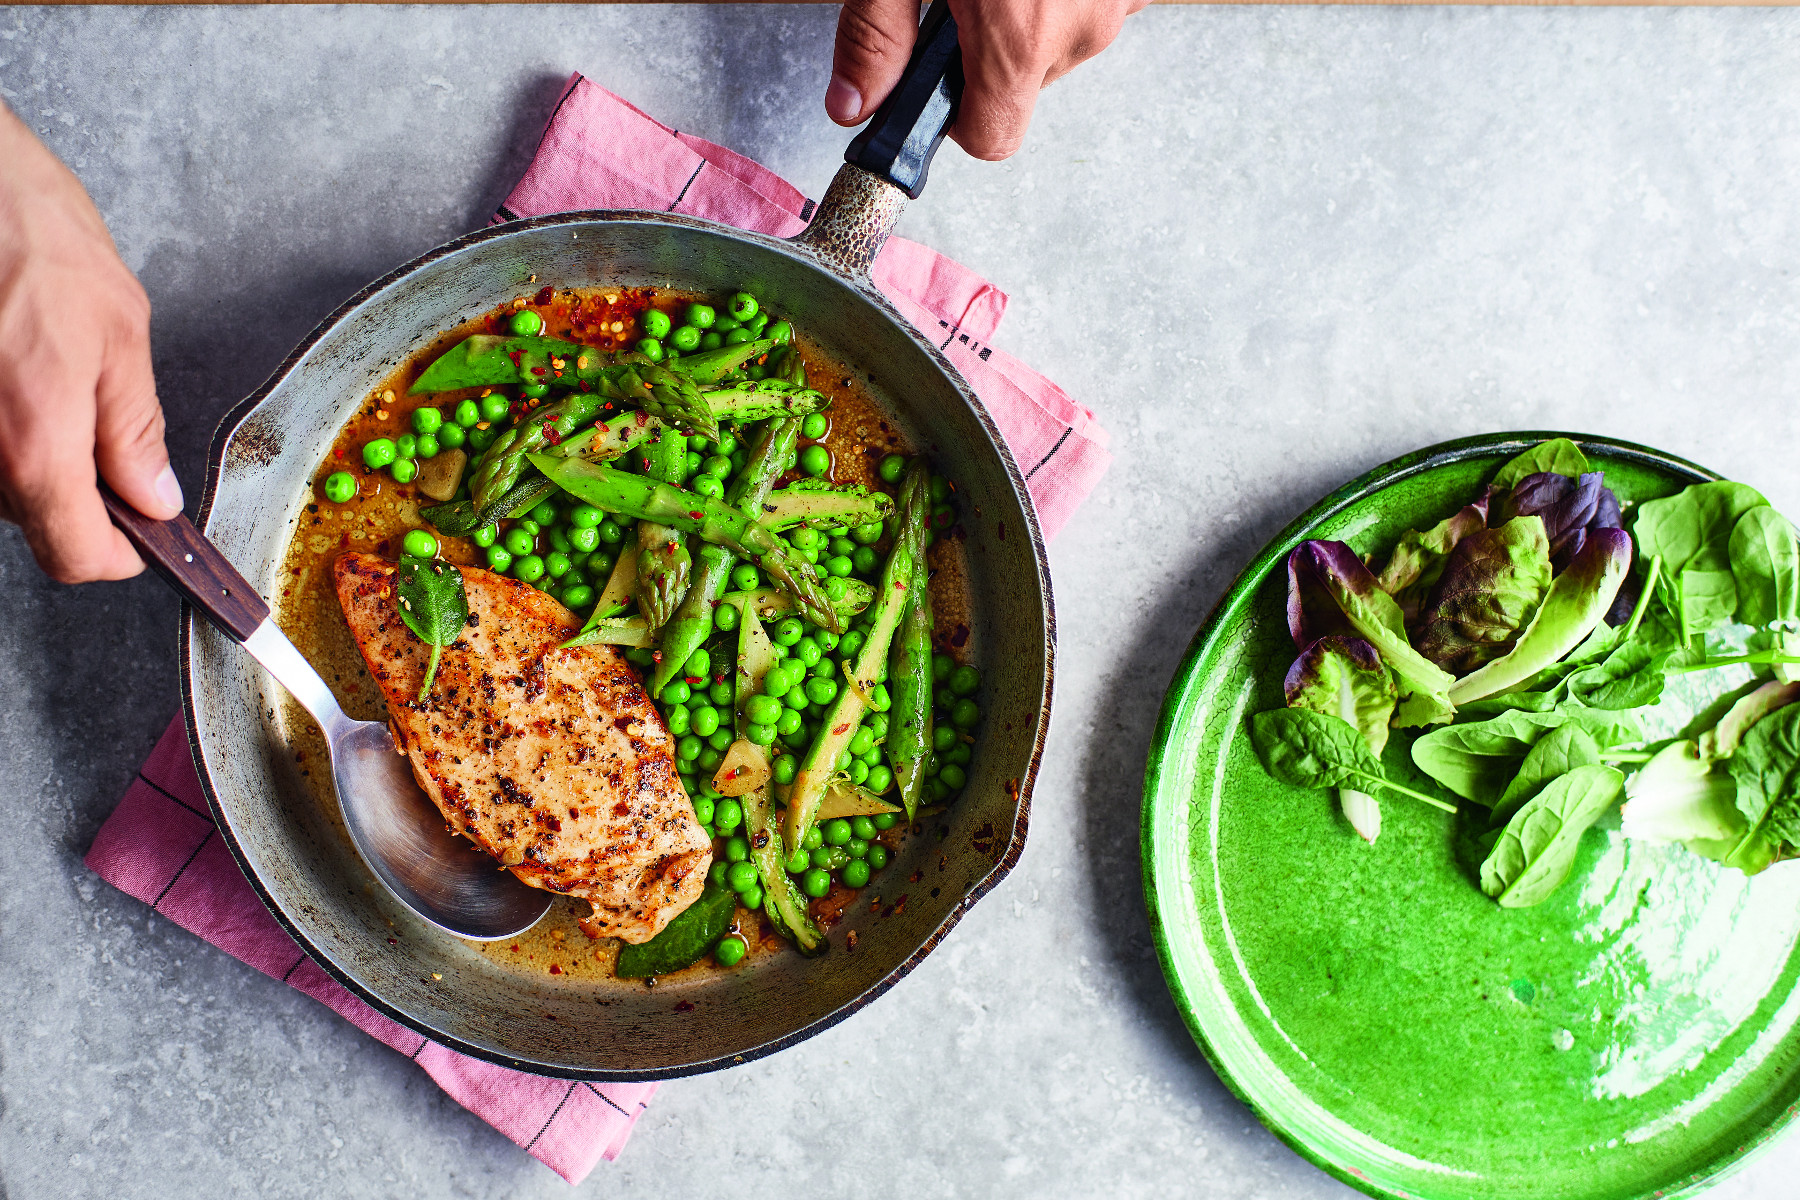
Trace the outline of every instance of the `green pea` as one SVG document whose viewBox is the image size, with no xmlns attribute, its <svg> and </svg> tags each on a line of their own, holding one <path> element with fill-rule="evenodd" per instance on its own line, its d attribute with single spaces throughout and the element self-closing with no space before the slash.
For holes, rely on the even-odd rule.
<svg viewBox="0 0 1800 1200">
<path fill-rule="evenodd" d="M 700 348 L 705 351 L 715 350 L 723 346 L 723 336 L 716 331 L 708 329 L 701 337 Z"/>
<path fill-rule="evenodd" d="M 946 787 L 953 791 L 960 790 L 966 783 L 966 773 L 962 767 L 953 763 L 943 765 L 937 777 Z"/>
<path fill-rule="evenodd" d="M 510 409 L 510 402 L 505 395 L 498 393 L 491 393 L 479 399 L 479 407 L 482 420 L 492 422 L 501 420 L 506 417 Z"/>
<path fill-rule="evenodd" d="M 598 530 L 592 527 L 577 527 L 569 531 L 567 539 L 572 550 L 578 552 L 586 554 L 595 551 L 599 544 L 599 537 Z"/>
<path fill-rule="evenodd" d="M 487 549 L 486 560 L 490 569 L 497 572 L 505 572 L 511 566 L 514 557 L 512 553 L 502 545 L 492 545 Z"/>
<path fill-rule="evenodd" d="M 723 333 L 722 342 L 727 345 L 741 344 L 752 340 L 752 334 L 746 329 L 740 327 L 729 330 Z"/>
<path fill-rule="evenodd" d="M 424 406 L 412 411 L 411 422 L 413 431 L 418 434 L 434 434 L 445 424 L 441 410 L 433 406 Z"/>
<path fill-rule="evenodd" d="M 830 426 L 829 419 L 825 414 L 818 412 L 808 413 L 803 419 L 800 430 L 800 436 L 804 439 L 810 441 L 817 441 L 826 437 Z"/>
<path fill-rule="evenodd" d="M 560 579 L 572 569 L 572 564 L 568 556 L 561 552 L 553 551 L 544 558 L 546 572 L 552 579 Z"/>
<path fill-rule="evenodd" d="M 809 666 L 802 665 L 810 676 L 836 678 L 839 672 L 837 665 L 830 659 L 822 658 L 817 662 Z"/>
<path fill-rule="evenodd" d="M 981 676 L 975 667 L 964 665 L 956 668 L 951 674 L 947 682 L 951 692 L 958 696 L 970 696 L 978 690 Z"/>
<path fill-rule="evenodd" d="M 468 444 L 472 452 L 477 455 L 487 450 L 498 438 L 498 431 L 494 428 L 470 430 L 468 434 Z"/>
<path fill-rule="evenodd" d="M 623 531 L 617 523 L 610 518 L 605 518 L 597 525 L 599 541 L 607 545 L 615 545 L 621 542 L 623 538 Z"/>
<path fill-rule="evenodd" d="M 852 829 L 849 822 L 842 818 L 834 818 L 823 823 L 823 840 L 826 845 L 841 846 L 848 842 L 853 835 Z"/>
<path fill-rule="evenodd" d="M 679 704 L 666 700 L 668 687 L 664 688 L 665 701 L 669 706 L 666 710 L 665 718 L 670 734 L 678 738 L 683 737 L 691 732 L 690 714 L 688 709 Z"/>
<path fill-rule="evenodd" d="M 735 630 L 739 624 L 740 616 L 739 611 L 735 605 L 721 604 L 714 610 L 713 619 L 714 627 L 723 632 L 729 632 Z"/>
<path fill-rule="evenodd" d="M 802 842 L 803 848 L 809 851 L 815 850 L 823 845 L 823 834 L 819 826 L 815 823 L 804 836 Z"/>
<path fill-rule="evenodd" d="M 435 434 L 418 434 L 416 438 L 416 457 L 423 459 L 432 459 L 441 451 L 441 444 Z"/>
<path fill-rule="evenodd" d="M 864 633 L 856 629 L 852 629 L 841 635 L 838 648 L 840 657 L 853 662 L 867 637 Z"/>
<path fill-rule="evenodd" d="M 749 292 L 738 292 L 733 295 L 729 303 L 729 311 L 733 320 L 742 323 L 754 319 L 760 311 L 759 301 Z"/>
<path fill-rule="evenodd" d="M 853 567 L 857 573 L 867 576 L 873 575 L 880 565 L 880 559 L 872 546 L 859 546 L 852 556 Z"/>
<path fill-rule="evenodd" d="M 884 812 L 873 816 L 872 822 L 878 831 L 885 831 L 894 827 L 899 822 L 899 815 L 892 812 Z"/>
<path fill-rule="evenodd" d="M 517 521 L 515 527 L 524 531 L 535 539 L 541 531 L 541 527 L 536 521 L 526 517 Z"/>
<path fill-rule="evenodd" d="M 615 565 L 615 556 L 604 551 L 595 551 L 587 556 L 586 568 L 596 579 L 609 575 Z"/>
<path fill-rule="evenodd" d="M 515 558 L 512 570 L 513 577 L 525 582 L 533 582 L 545 576 L 546 566 L 543 558 L 534 553 Z"/>
<path fill-rule="evenodd" d="M 728 723 L 722 723 L 720 728 L 707 738 L 707 743 L 712 750 L 722 753 L 732 745 L 735 740 L 732 724 Z M 716 769 L 717 760 L 713 765 Z"/>
<path fill-rule="evenodd" d="M 813 867 L 805 872 L 801 879 L 800 888 L 805 895 L 812 898 L 821 898 L 829 893 L 831 882 L 829 872 L 823 868 Z"/>
<path fill-rule="evenodd" d="M 748 741 L 759 746 L 770 746 L 775 742 L 777 734 L 775 726 L 770 723 L 762 723 L 748 722 L 746 726 L 745 735 Z"/>
<path fill-rule="evenodd" d="M 712 823 L 715 813 L 715 802 L 711 797 L 701 796 L 693 799 L 692 803 L 696 817 L 702 825 L 707 825 Z"/>
<path fill-rule="evenodd" d="M 776 733 L 783 736 L 791 735 L 799 731 L 803 725 L 803 720 L 798 712 L 784 705 L 774 724 Z"/>
<path fill-rule="evenodd" d="M 799 550 L 817 550 L 822 548 L 827 540 L 819 530 L 810 527 L 802 526 L 791 534 L 790 541 Z"/>
<path fill-rule="evenodd" d="M 645 667 L 654 664 L 654 651 L 648 648 L 640 647 L 633 647 L 626 650 L 625 657 L 631 663 L 640 667 Z"/>
<path fill-rule="evenodd" d="M 652 308 L 644 311 L 640 318 L 641 329 L 648 337 L 659 339 L 664 337 L 669 333 L 672 322 L 667 312 Z"/>
<path fill-rule="evenodd" d="M 878 465 L 877 472 L 879 478 L 884 482 L 892 484 L 900 482 L 906 473 L 907 461 L 902 455 L 888 455 L 883 458 Z"/>
<path fill-rule="evenodd" d="M 398 457 L 396 442 L 387 438 L 377 438 L 365 444 L 362 453 L 363 460 L 366 466 L 373 470 L 388 466 L 394 463 Z"/>
<path fill-rule="evenodd" d="M 349 472 L 339 471 L 328 476 L 323 485 L 323 493 L 329 501 L 340 504 L 346 503 L 355 498 L 357 491 L 356 479 Z"/>
<path fill-rule="evenodd" d="M 705 747 L 703 741 L 691 734 L 680 738 L 677 744 L 677 757 L 683 761 L 694 761 L 698 759 Z"/>
<path fill-rule="evenodd" d="M 543 318 L 536 312 L 530 309 L 521 309 L 513 314 L 509 322 L 509 329 L 513 335 L 523 337 L 535 337 L 542 333 L 544 326 Z"/>
<path fill-rule="evenodd" d="M 892 786 L 893 778 L 891 769 L 884 764 L 877 763 L 870 765 L 868 775 L 864 785 L 868 790 L 878 795 L 885 793 Z"/>
<path fill-rule="evenodd" d="M 790 874 L 799 874 L 804 872 L 810 864 L 810 854 L 802 848 L 796 847 L 783 864 L 785 870 Z"/>
<path fill-rule="evenodd" d="M 460 425 L 453 422 L 447 422 L 439 429 L 435 435 L 440 446 L 445 449 L 460 449 L 466 444 L 468 437 L 467 431 Z"/>
<path fill-rule="evenodd" d="M 564 606 L 573 611 L 579 611 L 591 607 L 595 601 L 596 595 L 594 588 L 584 583 L 579 583 L 565 587 L 559 597 Z"/>
<path fill-rule="evenodd" d="M 665 357 L 665 350 L 660 340 L 650 337 L 646 337 L 636 342 L 635 349 L 652 363 L 661 363 Z"/>
<path fill-rule="evenodd" d="M 736 864 L 745 864 L 750 866 L 750 870 L 754 873 L 754 865 L 748 864 L 749 852 L 748 842 L 742 836 L 733 836 L 728 840 L 725 852 L 727 861 Z M 728 876 L 728 880 L 735 890 L 741 891 L 746 886 L 756 880 L 753 874 L 742 885 L 733 876 Z"/>
<path fill-rule="evenodd" d="M 756 567 L 748 563 L 740 563 L 732 569 L 730 577 L 732 589 L 739 591 L 747 591 L 757 588 L 760 583 L 760 576 Z"/>
<path fill-rule="evenodd" d="M 682 669 L 682 674 L 691 678 L 706 678 L 710 673 L 712 665 L 709 652 L 703 647 L 692 652 L 684 663 Z"/>
<path fill-rule="evenodd" d="M 457 404 L 451 415 L 451 420 L 466 430 L 472 428 L 482 420 L 481 409 L 480 405 L 473 399 L 465 399 Z"/>
<path fill-rule="evenodd" d="M 708 876 L 713 885 L 719 887 L 725 886 L 729 864 L 715 860 L 708 872 Z"/>
<path fill-rule="evenodd" d="M 714 949 L 714 957 L 720 966 L 730 968 L 742 961 L 747 952 L 747 946 L 742 938 L 735 936 L 725 936 Z"/>
<path fill-rule="evenodd" d="M 714 499 L 721 499 L 725 492 L 725 486 L 722 480 L 715 476 L 702 474 L 694 478 L 690 485 L 691 490 L 696 493 Z"/>
<path fill-rule="evenodd" d="M 790 616 L 777 623 L 772 635 L 772 640 L 781 645 L 792 648 L 805 635 L 805 627 L 799 618 Z"/>
<path fill-rule="evenodd" d="M 865 721 L 865 726 L 871 734 L 875 742 L 880 742 L 886 738 L 890 725 L 889 714 L 876 712 L 869 715 Z"/>
<path fill-rule="evenodd" d="M 391 474 L 395 481 L 402 484 L 410 483 L 416 476 L 418 472 L 418 467 L 415 461 L 409 458 L 396 461 L 389 468 Z"/>
<path fill-rule="evenodd" d="M 870 690 L 869 697 L 870 707 L 876 712 L 885 712 L 890 709 L 892 701 L 889 693 L 884 684 L 878 684 Z"/>
<path fill-rule="evenodd" d="M 719 801 L 716 806 L 714 824 L 721 832 L 728 833 L 741 825 L 743 818 L 741 805 L 736 799 L 726 798 Z"/>
<path fill-rule="evenodd" d="M 933 730 L 933 749 L 939 753 L 945 753 L 957 744 L 958 738 L 955 729 L 947 725 L 938 725 Z"/>
<path fill-rule="evenodd" d="M 712 307 L 703 303 L 695 302 L 689 304 L 685 310 L 684 317 L 688 325 L 703 329 L 710 329 L 716 322 L 716 312 Z"/>
<path fill-rule="evenodd" d="M 793 647 L 795 657 L 809 668 L 818 662 L 823 657 L 823 652 L 817 641 L 810 637 L 805 637 Z"/>
<path fill-rule="evenodd" d="M 785 320 L 775 322 L 766 332 L 768 337 L 781 344 L 788 344 L 793 340 L 794 332 L 790 323 Z"/>
<path fill-rule="evenodd" d="M 760 885 L 754 885 L 739 894 L 739 901 L 745 907 L 753 911 L 761 909 L 763 902 L 763 893 Z"/>
<path fill-rule="evenodd" d="M 815 443 L 801 450 L 798 461 L 800 470 L 805 474 L 812 477 L 822 477 L 830 471 L 832 463 L 831 453 L 823 446 Z"/>
<path fill-rule="evenodd" d="M 956 702 L 951 711 L 951 721 L 957 728 L 965 730 L 972 729 L 980 722 L 980 708 L 971 700 L 963 699 Z"/>
<path fill-rule="evenodd" d="M 675 329 L 666 340 L 671 347 L 683 353 L 691 352 L 699 348 L 702 341 L 702 330 L 690 324 Z"/>
<path fill-rule="evenodd" d="M 708 737 L 720 728 L 720 712 L 711 705 L 704 705 L 692 710 L 691 715 L 693 732 L 701 737 Z"/>
<path fill-rule="evenodd" d="M 822 706 L 831 702 L 836 698 L 839 688 L 835 679 L 828 677 L 815 677 L 808 680 L 803 689 L 809 701 Z"/>
<path fill-rule="evenodd" d="M 429 532 L 423 529 L 411 529 L 402 538 L 402 550 L 404 554 L 419 557 L 434 557 L 438 551 L 438 540 Z"/>
<path fill-rule="evenodd" d="M 530 555 L 535 549 L 536 539 L 530 532 L 516 526 L 505 534 L 502 543 L 509 552 L 516 556 Z"/>
<path fill-rule="evenodd" d="M 889 851 L 882 845 L 876 844 L 871 846 L 866 861 L 872 870 L 879 870 L 886 866 L 890 858 Z"/>
<path fill-rule="evenodd" d="M 850 533 L 850 539 L 855 545 L 865 547 L 871 546 L 880 540 L 884 531 L 883 523 L 878 520 L 853 527 Z"/>
<path fill-rule="evenodd" d="M 860 786 L 865 782 L 870 768 L 868 763 L 859 758 L 851 761 L 848 765 L 849 776 L 852 784 Z"/>
<path fill-rule="evenodd" d="M 812 865 L 820 868 L 829 869 L 832 864 L 834 847 L 822 846 L 813 850 L 809 855 L 809 860 Z"/>
<path fill-rule="evenodd" d="M 397 457 L 401 459 L 407 459 L 414 458 L 418 451 L 418 440 L 417 435 L 409 433 L 401 433 L 394 441 Z"/>
<path fill-rule="evenodd" d="M 932 672 L 934 681 L 938 683 L 945 683 L 956 666 L 954 659 L 947 655 L 941 654 L 934 654 L 932 660 Z"/>
<path fill-rule="evenodd" d="M 798 770 L 798 760 L 793 755 L 783 754 L 775 759 L 772 768 L 772 776 L 775 782 L 779 784 L 791 783 Z"/>
<path fill-rule="evenodd" d="M 864 727 L 856 730 L 848 744 L 848 748 L 852 755 L 860 757 L 874 747 L 874 736 L 868 728 Z"/>
<path fill-rule="evenodd" d="M 750 723 L 768 726 L 774 726 L 785 710 L 778 699 L 765 695 L 757 695 L 749 698 L 744 707 L 745 717 Z M 769 739 L 773 741 L 773 730 Z"/>
<path fill-rule="evenodd" d="M 750 331 L 753 338 L 762 338 L 771 318 L 767 312 L 759 312 L 756 316 L 745 323 L 745 327 Z"/>
<path fill-rule="evenodd" d="M 836 555 L 826 560 L 823 567 L 832 575 L 838 577 L 848 577 L 855 571 L 855 565 L 853 559 L 846 555 Z"/>
</svg>

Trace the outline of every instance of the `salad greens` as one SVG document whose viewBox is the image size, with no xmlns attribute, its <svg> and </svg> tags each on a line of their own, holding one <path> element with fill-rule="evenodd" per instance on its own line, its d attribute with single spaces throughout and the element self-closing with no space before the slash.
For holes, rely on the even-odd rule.
<svg viewBox="0 0 1800 1200">
<path fill-rule="evenodd" d="M 1584 832 L 1606 818 L 1624 796 L 1620 828 L 1627 838 L 1675 844 L 1750 875 L 1800 853 L 1800 581 L 1800 533 L 1753 488 L 1730 482 L 1703 483 L 1635 507 L 1623 505 L 1573 441 L 1553 438 L 1503 465 L 1480 495 L 1437 525 L 1400 534 L 1378 571 L 1343 542 L 1305 541 L 1288 558 L 1287 619 L 1298 654 L 1283 683 L 1286 707 L 1250 717 L 1250 742 L 1269 774 L 1293 787 L 1336 789 L 1350 827 L 1372 844 L 1382 828 L 1377 795 L 1391 791 L 1454 810 L 1486 853 L 1474 882 L 1506 908 L 1540 904 L 1571 873 Z M 1747 666 L 1761 678 L 1708 726 L 1679 739 L 1647 742 L 1645 714 L 1660 703 L 1672 677 L 1730 665 Z M 1397 732 L 1414 767 L 1459 806 L 1400 783 L 1380 759 Z"/>
</svg>

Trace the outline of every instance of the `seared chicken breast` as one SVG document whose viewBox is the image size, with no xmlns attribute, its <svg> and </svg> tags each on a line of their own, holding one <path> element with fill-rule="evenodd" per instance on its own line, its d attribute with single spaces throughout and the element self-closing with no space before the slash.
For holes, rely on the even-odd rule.
<svg viewBox="0 0 1800 1200">
<path fill-rule="evenodd" d="M 392 728 L 422 786 L 454 829 L 494 856 L 529 885 L 590 900 L 594 915 L 582 924 L 589 933 L 641 944 L 701 895 L 712 852 L 677 775 L 673 739 L 632 668 L 611 645 L 555 650 L 579 629 L 569 610 L 529 585 L 480 569 L 462 568 L 470 620 L 456 641 L 444 648 L 432 689 L 422 703 L 417 699 L 431 650 L 399 618 L 393 587 L 396 565 L 374 556 L 350 552 L 335 560 L 337 592 L 348 623 L 387 702 Z"/>
</svg>

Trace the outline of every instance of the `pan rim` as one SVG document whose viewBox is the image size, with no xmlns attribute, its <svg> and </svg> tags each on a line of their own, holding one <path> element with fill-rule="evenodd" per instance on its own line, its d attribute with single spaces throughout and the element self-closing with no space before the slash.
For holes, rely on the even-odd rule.
<svg viewBox="0 0 1800 1200">
<path fill-rule="evenodd" d="M 481 243 L 540 228 L 606 223 L 674 226 L 753 245 L 792 258 L 856 291 L 927 355 L 969 407 L 1001 463 L 1025 520 L 1042 608 L 1044 672 L 1030 754 L 1014 789 L 1015 816 L 1011 840 L 992 865 L 911 954 L 836 1009 L 787 1033 L 739 1052 L 677 1065 L 640 1069 L 580 1068 L 513 1055 L 459 1039 L 400 1009 L 348 974 L 313 943 L 265 887 L 239 843 L 211 777 L 200 735 L 193 670 L 198 613 L 184 601 L 181 611 L 178 643 L 184 723 L 198 778 L 222 840 L 265 908 L 314 963 L 372 1008 L 426 1038 L 474 1058 L 545 1077 L 596 1082 L 628 1082 L 670 1079 L 722 1070 L 774 1054 L 826 1030 L 885 994 L 937 947 L 973 905 L 996 887 L 1019 861 L 1028 832 L 1031 794 L 1040 769 L 1050 723 L 1054 684 L 1056 636 L 1054 597 L 1042 529 L 1019 467 L 988 410 L 944 353 L 916 329 L 868 279 L 850 279 L 831 271 L 790 241 L 684 214 L 609 209 L 573 211 L 493 225 L 461 235 L 410 260 L 363 287 L 330 312 L 288 354 L 265 381 L 220 418 L 207 453 L 205 481 L 194 521 L 210 536 L 214 503 L 230 442 L 241 427 L 321 340 L 373 297 L 430 264 Z"/>
</svg>

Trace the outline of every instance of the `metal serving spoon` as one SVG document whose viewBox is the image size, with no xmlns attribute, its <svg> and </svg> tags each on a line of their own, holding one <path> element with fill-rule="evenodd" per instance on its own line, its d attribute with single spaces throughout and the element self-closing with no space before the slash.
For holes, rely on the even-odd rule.
<svg viewBox="0 0 1800 1200">
<path fill-rule="evenodd" d="M 352 721 L 345 715 L 325 681 L 274 623 L 266 602 L 185 515 L 164 522 L 146 518 L 102 484 L 101 493 L 112 519 L 152 567 L 216 626 L 265 667 L 311 714 L 325 734 L 342 815 L 359 855 L 387 888 L 423 920 L 462 938 L 493 941 L 514 936 L 535 924 L 549 909 L 552 897 L 523 883 L 470 842 L 451 833 L 441 813 L 421 789 L 385 723 Z"/>
</svg>

